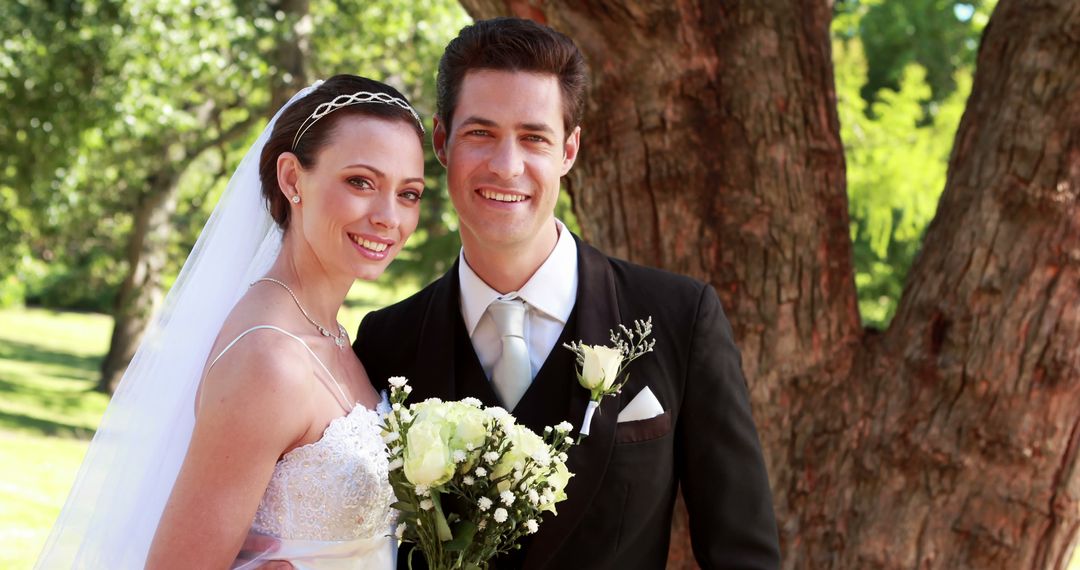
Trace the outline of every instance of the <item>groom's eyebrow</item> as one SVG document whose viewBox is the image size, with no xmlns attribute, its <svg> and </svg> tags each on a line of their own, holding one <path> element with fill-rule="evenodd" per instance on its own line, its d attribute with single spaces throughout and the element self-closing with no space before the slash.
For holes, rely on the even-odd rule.
<svg viewBox="0 0 1080 570">
<path fill-rule="evenodd" d="M 545 123 L 519 123 L 515 126 L 518 130 L 522 130 L 534 132 L 542 132 L 551 134 L 555 133 L 554 129 Z M 494 128 L 499 126 L 497 122 L 483 117 L 475 116 L 471 116 L 462 121 L 461 125 L 475 125 Z"/>
</svg>

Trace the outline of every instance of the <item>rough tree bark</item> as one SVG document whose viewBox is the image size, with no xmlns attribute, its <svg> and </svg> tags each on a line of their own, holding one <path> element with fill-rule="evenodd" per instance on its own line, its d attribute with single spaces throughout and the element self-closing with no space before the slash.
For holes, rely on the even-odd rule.
<svg viewBox="0 0 1080 570">
<path fill-rule="evenodd" d="M 141 340 L 144 332 L 164 296 L 160 279 L 167 257 L 167 248 L 172 227 L 170 220 L 176 209 L 177 186 L 185 168 L 207 149 L 222 146 L 246 133 L 254 123 L 281 106 L 298 90 L 309 83 L 307 64 L 311 26 L 308 0 L 281 0 L 276 8 L 284 13 L 292 25 L 273 51 L 275 70 L 270 76 L 270 104 L 268 109 L 252 109 L 247 119 L 223 129 L 188 133 L 157 151 L 147 151 L 150 156 L 166 156 L 170 158 L 148 177 L 146 188 L 138 200 L 127 253 L 128 273 L 118 293 L 114 308 L 114 326 L 108 351 L 102 363 L 101 374 L 96 390 L 110 394 L 114 392 Z M 200 113 L 203 124 L 215 123 L 223 110 L 218 101 L 207 101 Z"/>
<path fill-rule="evenodd" d="M 585 238 L 612 254 L 704 279 L 716 286 L 735 328 L 773 487 L 785 568 L 1065 568 L 1080 525 L 1080 475 L 1076 459 L 1080 436 L 1080 96 L 1080 6 L 1074 0 L 1001 0 L 983 39 L 972 97 L 958 133 L 945 192 L 893 324 L 884 334 L 859 327 L 852 269 L 844 175 L 830 51 L 828 3 L 790 0 L 714 2 L 462 0 L 473 17 L 516 15 L 544 22 L 574 37 L 593 71 L 580 158 L 567 183 Z M 683 518 L 676 517 L 670 567 L 691 567 Z"/>
</svg>

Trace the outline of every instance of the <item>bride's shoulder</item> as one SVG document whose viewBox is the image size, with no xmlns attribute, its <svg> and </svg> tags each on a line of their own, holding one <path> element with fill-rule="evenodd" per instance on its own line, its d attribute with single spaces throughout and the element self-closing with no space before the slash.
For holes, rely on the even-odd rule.
<svg viewBox="0 0 1080 570">
<path fill-rule="evenodd" d="M 216 354 L 203 380 L 202 391 L 207 395 L 225 397 L 244 394 L 249 401 L 272 408 L 293 406 L 308 393 L 311 373 L 310 358 L 303 345 L 281 328 L 273 325 L 246 326 L 242 323 L 227 323 L 222 330 L 222 336 L 215 345 Z"/>
</svg>

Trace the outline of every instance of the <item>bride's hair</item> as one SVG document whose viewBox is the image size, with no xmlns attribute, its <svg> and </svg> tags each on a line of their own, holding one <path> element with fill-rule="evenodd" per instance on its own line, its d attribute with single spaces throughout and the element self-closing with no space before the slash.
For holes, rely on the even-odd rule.
<svg viewBox="0 0 1080 570">
<path fill-rule="evenodd" d="M 342 74 L 334 76 L 321 83 L 313 92 L 290 105 L 281 113 L 260 156 L 259 173 L 263 195 L 270 213 L 277 225 L 284 231 L 289 225 L 291 208 L 287 199 L 281 191 L 277 179 L 277 159 L 284 152 L 293 152 L 305 169 L 313 167 L 318 153 L 327 143 L 335 125 L 346 116 L 364 116 L 408 123 L 416 132 L 423 145 L 424 131 L 413 111 L 395 104 L 388 104 L 377 100 L 340 106 L 313 122 L 309 120 L 316 112 L 319 106 L 329 103 L 339 97 L 361 93 L 398 99 L 408 105 L 408 100 L 395 88 L 375 80 L 353 75 Z M 305 129 L 298 139 L 299 131 Z"/>
</svg>

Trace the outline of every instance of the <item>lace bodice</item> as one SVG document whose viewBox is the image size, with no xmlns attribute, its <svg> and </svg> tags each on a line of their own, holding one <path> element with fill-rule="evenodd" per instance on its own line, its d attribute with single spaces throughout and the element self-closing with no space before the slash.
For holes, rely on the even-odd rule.
<svg viewBox="0 0 1080 570">
<path fill-rule="evenodd" d="M 387 536 L 393 523 L 394 512 L 390 507 L 395 498 L 388 481 L 388 463 L 380 429 L 381 419 L 390 409 L 384 397 L 375 412 L 357 404 L 350 413 L 332 421 L 319 441 L 290 450 L 276 465 L 272 477 L 255 516 L 253 531 L 288 539 L 327 540 L 346 540 Z"/>
</svg>

